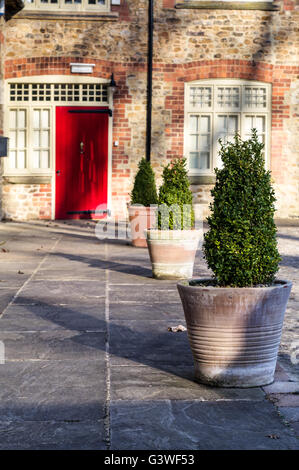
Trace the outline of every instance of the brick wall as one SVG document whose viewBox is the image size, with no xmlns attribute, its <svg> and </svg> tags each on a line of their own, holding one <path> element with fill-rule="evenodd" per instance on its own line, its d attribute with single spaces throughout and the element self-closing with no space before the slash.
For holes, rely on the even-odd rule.
<svg viewBox="0 0 299 470">
<path fill-rule="evenodd" d="M 52 193 L 51 184 L 3 184 L 3 216 L 7 219 L 25 220 L 36 219 L 51 219 L 51 207 Z"/>
<path fill-rule="evenodd" d="M 193 80 L 211 78 L 234 78 L 258 80 L 272 84 L 271 168 L 277 195 L 278 216 L 283 217 L 299 216 L 298 184 L 299 180 L 298 116 L 299 50 L 299 10 L 292 1 L 275 1 L 280 7 L 280 11 L 188 10 L 174 10 L 172 0 L 155 0 L 153 95 L 152 163 L 159 183 L 163 164 L 169 158 L 183 155 L 184 103 L 184 82 Z M 94 75 L 107 78 L 113 71 L 118 87 L 114 96 L 113 141 L 118 140 L 120 146 L 112 148 L 112 198 L 114 211 L 120 212 L 124 202 L 128 201 L 134 175 L 139 161 L 145 152 L 147 34 L 147 13 L 148 3 L 144 0 L 132 0 L 112 9 L 120 14 L 118 21 L 86 21 L 13 19 L 6 24 L 5 78 L 50 74 L 70 74 L 70 62 L 95 62 Z M 192 188 L 196 200 L 208 207 L 210 185 L 200 185 Z"/>
</svg>

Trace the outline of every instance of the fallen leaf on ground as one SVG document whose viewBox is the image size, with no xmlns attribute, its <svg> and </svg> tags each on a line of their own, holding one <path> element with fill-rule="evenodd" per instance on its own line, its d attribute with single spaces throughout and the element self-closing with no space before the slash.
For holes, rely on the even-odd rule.
<svg viewBox="0 0 299 470">
<path fill-rule="evenodd" d="M 179 326 L 170 327 L 169 326 L 168 331 L 173 332 L 181 332 L 186 331 L 186 327 L 185 327 L 182 325 L 177 325 Z"/>
</svg>

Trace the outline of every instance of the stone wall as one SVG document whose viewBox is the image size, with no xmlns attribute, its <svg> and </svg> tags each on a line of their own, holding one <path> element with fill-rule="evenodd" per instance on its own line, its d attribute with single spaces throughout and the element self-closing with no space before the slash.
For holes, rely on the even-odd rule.
<svg viewBox="0 0 299 470">
<path fill-rule="evenodd" d="M 25 220 L 38 219 L 51 219 L 51 207 L 52 195 L 51 184 L 11 184 L 3 183 L 3 215 L 5 219 Z"/>
<path fill-rule="evenodd" d="M 299 205 L 298 184 L 299 180 L 298 115 L 299 46 L 299 10 L 294 1 L 274 1 L 279 7 L 279 11 L 196 10 L 173 9 L 174 2 L 170 0 L 155 0 L 153 102 L 152 163 L 159 181 L 163 163 L 174 156 L 183 156 L 184 100 L 184 82 L 207 78 L 239 78 L 265 81 L 272 84 L 273 97 L 271 147 L 271 169 L 278 199 L 277 205 L 279 217 L 299 217 Z M 113 14 L 120 15 L 93 20 L 26 18 L 23 10 L 6 24 L 5 78 L 50 74 L 70 74 L 70 62 L 95 62 L 94 75 L 108 78 L 113 71 L 118 87 L 114 98 L 113 141 L 118 140 L 119 146 L 113 147 L 112 178 L 112 198 L 114 212 L 120 212 L 124 201 L 128 201 L 133 179 L 140 159 L 145 153 L 147 29 L 147 14 L 148 2 L 144 0 L 122 0 L 121 7 L 113 6 Z M 207 214 L 210 185 L 197 185 L 192 187 L 196 202 L 203 203 Z"/>
</svg>

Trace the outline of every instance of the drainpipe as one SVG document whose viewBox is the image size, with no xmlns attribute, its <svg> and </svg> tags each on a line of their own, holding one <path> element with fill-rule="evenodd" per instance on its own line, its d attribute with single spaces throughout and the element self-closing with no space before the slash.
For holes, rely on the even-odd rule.
<svg viewBox="0 0 299 470">
<path fill-rule="evenodd" d="M 152 116 L 152 77 L 153 55 L 153 24 L 154 16 L 153 12 L 154 0 L 149 0 L 148 11 L 148 56 L 147 79 L 147 110 L 146 133 L 146 160 L 150 162 L 151 152 Z"/>
</svg>

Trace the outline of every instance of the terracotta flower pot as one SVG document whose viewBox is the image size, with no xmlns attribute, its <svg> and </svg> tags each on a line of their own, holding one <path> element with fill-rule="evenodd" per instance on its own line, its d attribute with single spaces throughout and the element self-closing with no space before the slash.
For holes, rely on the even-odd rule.
<svg viewBox="0 0 299 470">
<path fill-rule="evenodd" d="M 281 280 L 269 287 L 225 288 L 206 286 L 190 286 L 188 281 L 178 283 L 178 289 L 184 309 L 187 326 L 189 340 L 195 363 L 195 380 L 211 385 L 225 387 L 249 387 L 265 385 L 273 382 L 282 329 L 284 315 L 292 284 L 288 281 Z"/>
<path fill-rule="evenodd" d="M 157 279 L 183 279 L 192 277 L 195 256 L 200 236 L 200 232 L 196 230 L 160 230 L 152 229 L 146 231 L 148 247 L 152 266 L 153 277 Z"/>
<path fill-rule="evenodd" d="M 146 237 L 144 232 L 145 230 L 155 226 L 156 220 L 156 209 L 154 206 L 148 207 L 136 205 L 128 206 L 129 219 L 131 226 L 131 233 L 132 245 L 136 247 L 141 247 L 146 248 L 147 244 Z"/>
</svg>

